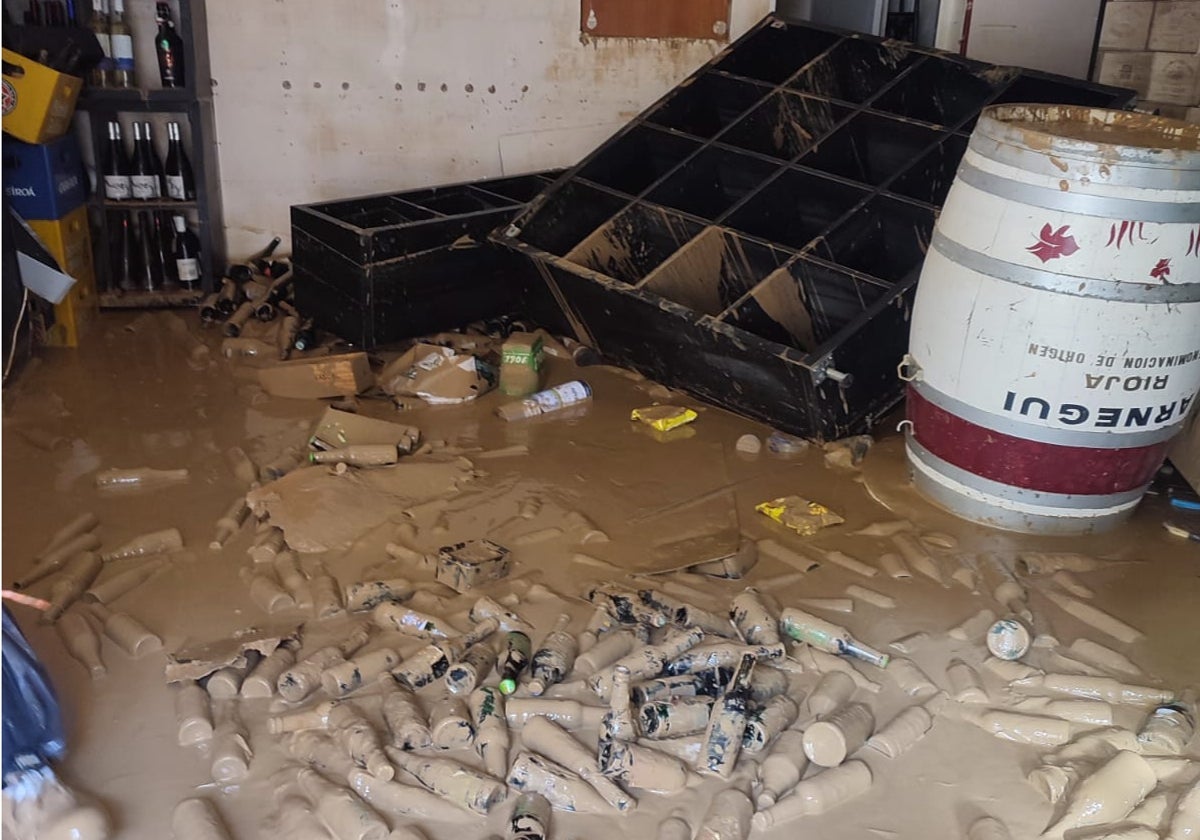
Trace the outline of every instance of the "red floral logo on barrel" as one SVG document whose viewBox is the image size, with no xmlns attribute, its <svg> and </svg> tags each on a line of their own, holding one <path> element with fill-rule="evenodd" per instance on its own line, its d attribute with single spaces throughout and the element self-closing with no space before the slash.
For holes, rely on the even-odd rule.
<svg viewBox="0 0 1200 840">
<path fill-rule="evenodd" d="M 1026 250 L 1038 257 L 1040 261 L 1044 263 L 1062 257 L 1067 257 L 1078 251 L 1079 247 L 1074 237 L 1069 234 L 1069 225 L 1064 225 L 1055 230 L 1050 223 L 1045 223 L 1037 237 L 1037 241 Z"/>
</svg>

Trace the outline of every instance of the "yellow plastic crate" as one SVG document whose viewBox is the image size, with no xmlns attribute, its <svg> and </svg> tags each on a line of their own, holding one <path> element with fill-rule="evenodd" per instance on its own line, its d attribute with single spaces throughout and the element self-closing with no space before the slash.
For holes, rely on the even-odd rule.
<svg viewBox="0 0 1200 840">
<path fill-rule="evenodd" d="M 60 73 L 17 53 L 4 49 L 2 54 L 5 67 L 3 78 L 3 131 L 25 142 L 40 144 L 64 135 L 68 130 L 82 84 L 82 79 Z"/>
</svg>

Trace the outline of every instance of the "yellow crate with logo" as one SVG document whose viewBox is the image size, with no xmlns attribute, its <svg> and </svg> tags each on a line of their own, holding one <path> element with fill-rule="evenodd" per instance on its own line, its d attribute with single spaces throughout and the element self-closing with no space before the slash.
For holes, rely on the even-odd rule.
<svg viewBox="0 0 1200 840">
<path fill-rule="evenodd" d="M 61 73 L 8 49 L 2 51 L 3 63 L 2 94 L 2 126 L 4 132 L 29 143 L 40 144 L 64 135 L 69 128 L 78 96 L 83 84 L 82 79 Z"/>
<path fill-rule="evenodd" d="M 41 240 L 46 249 L 59 263 L 61 269 L 77 281 L 62 301 L 54 306 L 55 323 L 47 329 L 47 343 L 54 346 L 78 347 L 81 327 L 95 316 L 98 307 L 87 211 L 86 205 L 71 212 L 61 219 L 52 221 L 27 221 L 28 225 Z"/>
</svg>

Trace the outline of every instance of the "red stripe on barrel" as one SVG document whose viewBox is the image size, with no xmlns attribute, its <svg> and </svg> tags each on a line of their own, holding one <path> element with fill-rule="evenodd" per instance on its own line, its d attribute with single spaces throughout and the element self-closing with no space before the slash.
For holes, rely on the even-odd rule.
<svg viewBox="0 0 1200 840">
<path fill-rule="evenodd" d="M 1040 492 L 1077 495 L 1108 495 L 1139 489 L 1150 481 L 1165 459 L 1169 441 L 1138 447 L 1115 449 L 1059 445 L 1031 440 L 990 430 L 944 410 L 923 397 L 910 385 L 907 396 L 907 418 L 912 421 L 914 439 L 935 456 L 967 472 L 1006 485 Z"/>
</svg>

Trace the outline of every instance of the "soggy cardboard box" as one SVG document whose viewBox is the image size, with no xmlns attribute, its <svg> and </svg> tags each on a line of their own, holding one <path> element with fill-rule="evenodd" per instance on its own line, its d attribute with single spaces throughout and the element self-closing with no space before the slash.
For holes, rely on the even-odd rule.
<svg viewBox="0 0 1200 840">
<path fill-rule="evenodd" d="M 1100 56 L 1096 80 L 1103 84 L 1135 89 L 1140 97 L 1145 97 L 1149 84 L 1153 53 L 1144 52 L 1105 52 Z"/>
<path fill-rule="evenodd" d="M 310 445 L 314 448 L 324 450 L 336 449 L 352 445 L 365 445 L 384 444 L 397 446 L 401 452 L 411 453 L 420 442 L 420 431 L 412 426 L 363 416 L 349 412 L 328 408 L 318 422 L 310 439 Z"/>
<path fill-rule="evenodd" d="M 1200 47 L 1200 0 L 1162 0 L 1154 3 L 1154 13 L 1148 41 L 1148 49 L 1156 51 L 1195 53 Z M 1109 3 L 1109 7 L 1117 4 Z"/>
<path fill-rule="evenodd" d="M 1200 74 L 1200 55 L 1162 52 L 1154 53 L 1151 63 L 1151 74 L 1146 96 L 1148 100 L 1186 106 L 1196 104 L 1197 79 Z"/>
<path fill-rule="evenodd" d="M 64 135 L 69 128 L 83 79 L 56 72 L 48 67 L 5 48 L 2 53 L 5 69 L 3 75 L 3 132 L 29 143 L 44 143 Z"/>
<path fill-rule="evenodd" d="M 437 580 L 461 593 L 478 586 L 508 576 L 510 565 L 510 555 L 508 549 L 490 540 L 479 539 L 444 547 L 439 550 L 435 575 Z"/>
<path fill-rule="evenodd" d="M 416 396 L 432 404 L 456 404 L 472 400 L 496 387 L 496 369 L 471 354 L 461 354 L 448 347 L 419 343 L 392 362 L 380 373 L 379 382 L 382 389 L 392 396 Z"/>
<path fill-rule="evenodd" d="M 83 205 L 87 198 L 86 176 L 77 137 L 68 135 L 43 144 L 29 144 L 11 137 L 3 137 L 3 169 L 4 187 L 11 209 L 25 220 L 60 220 Z"/>
<path fill-rule="evenodd" d="M 32 220 L 27 223 L 59 265 L 62 271 L 76 281 L 64 298 L 54 305 L 54 323 L 47 328 L 46 341 L 50 346 L 79 347 L 82 327 L 94 318 L 98 311 L 98 298 L 96 292 L 90 235 L 86 207 L 81 206 L 57 221 Z"/>
<path fill-rule="evenodd" d="M 1104 7 L 1104 16 L 1099 43 L 1100 49 L 1129 50 L 1143 50 L 1146 46 L 1155 4 L 1135 0 L 1108 3 Z"/>
<path fill-rule="evenodd" d="M 258 369 L 260 385 L 272 396 L 304 399 L 318 399 L 359 394 L 375 383 L 366 354 L 361 352 L 341 355 L 298 360 Z"/>
<path fill-rule="evenodd" d="M 499 388 L 502 393 L 511 397 L 525 397 L 540 390 L 541 376 L 544 363 L 544 347 L 541 335 L 527 332 L 513 332 L 505 341 L 502 348 L 502 358 L 499 377 Z"/>
</svg>

